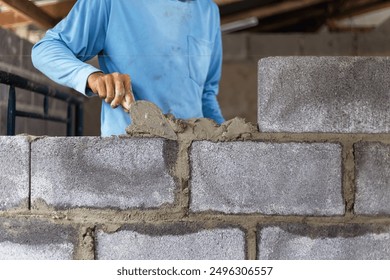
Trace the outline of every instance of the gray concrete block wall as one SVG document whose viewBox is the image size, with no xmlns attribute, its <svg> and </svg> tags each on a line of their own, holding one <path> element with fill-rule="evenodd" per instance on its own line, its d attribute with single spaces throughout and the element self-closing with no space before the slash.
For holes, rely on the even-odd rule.
<svg viewBox="0 0 390 280">
<path fill-rule="evenodd" d="M 0 217 L 0 260 L 70 260 L 74 259 L 75 249 L 78 243 L 76 229 L 71 226 L 63 226 L 48 222 L 35 219 L 29 219 L 21 218 L 17 219 L 3 218 Z"/>
<path fill-rule="evenodd" d="M 6 30 L 0 28 L 0 39 L 1 37 L 0 44 L 0 60 L 1 62 L 21 67 L 21 59 L 22 61 L 21 53 L 21 39 L 10 31 Z"/>
<path fill-rule="evenodd" d="M 12 138 L 4 137 L 0 137 L 0 210 L 6 210 L 19 207 L 27 208 L 29 197 L 29 187 L 30 167 L 29 163 L 30 151 L 30 144 L 27 137 L 18 137 Z"/>
<path fill-rule="evenodd" d="M 6 176 L 0 178 L 0 259 L 173 259 L 388 259 L 390 254 L 389 242 L 390 234 L 389 192 L 390 140 L 387 91 L 387 59 L 357 58 L 289 58 L 285 60 L 277 58 L 265 60 L 271 66 L 264 69 L 271 79 L 265 92 L 260 85 L 260 100 L 265 97 L 271 99 L 260 116 L 264 117 L 267 110 L 275 112 L 274 106 L 285 108 L 268 120 L 268 124 L 276 124 L 280 130 L 266 132 L 262 129 L 242 132 L 248 125 L 237 120 L 226 123 L 218 130 L 222 135 L 209 138 L 191 134 L 191 126 L 174 141 L 151 137 L 114 137 L 110 138 L 90 137 L 67 138 L 63 137 L 0 137 L 0 166 Z M 302 89 L 304 98 L 291 98 L 298 92 L 294 86 L 286 87 L 283 96 L 278 95 L 280 87 L 292 81 L 280 75 L 287 66 L 294 65 L 306 75 L 299 75 L 290 69 L 285 72 L 303 80 L 295 86 Z M 320 74 L 312 75 L 307 65 L 324 64 L 325 80 Z M 292 132 L 286 132 L 279 127 L 291 127 L 291 115 L 303 118 L 292 127 Z M 318 110 L 300 110 L 307 103 Z M 319 114 L 324 108 L 332 114 Z M 334 89 L 333 95 L 326 91 L 328 87 Z M 333 106 L 341 103 L 349 106 Z M 369 74 L 361 76 L 362 70 Z"/>
<path fill-rule="evenodd" d="M 356 213 L 361 214 L 376 215 L 381 214 L 390 215 L 390 146 L 382 143 L 372 143 L 360 142 L 355 145 L 356 169 L 356 198 L 355 209 Z"/>
<path fill-rule="evenodd" d="M 50 205 L 56 208 L 89 207 L 102 208 L 106 207 L 125 209 L 138 207 L 143 208 L 159 207 L 165 204 L 172 204 L 177 186 L 172 173 L 177 152 L 177 143 L 158 139 L 139 139 L 86 137 L 84 138 L 47 138 L 33 142 L 31 150 L 31 197 L 33 202 L 43 200 Z"/>
<path fill-rule="evenodd" d="M 390 59 L 386 58 L 344 57 L 290 57 L 286 58 L 280 57 L 263 59 L 259 63 L 259 96 L 258 123 L 260 131 L 267 132 L 289 132 L 293 133 L 312 132 L 337 133 L 390 133 L 390 81 L 387 76 L 390 71 Z"/>
<path fill-rule="evenodd" d="M 313 226 L 293 224 L 277 225 L 266 226 L 258 229 L 258 259 L 263 260 L 388 260 L 390 257 L 390 229 L 388 226 L 360 225 Z"/>
<path fill-rule="evenodd" d="M 245 259 L 245 235 L 242 230 L 235 228 L 222 228 L 206 229 L 196 228 L 192 225 L 184 224 L 166 226 L 158 226 L 138 225 L 138 232 L 136 227 L 132 227 L 118 231 L 114 233 L 106 233 L 100 230 L 98 231 L 96 241 L 97 259 L 114 259 L 121 260 L 125 259 L 136 260 L 227 260 L 241 260 Z"/>
<path fill-rule="evenodd" d="M 356 50 L 356 37 L 359 37 L 354 33 L 326 33 L 321 35 L 315 34 L 308 34 L 302 35 L 301 49 L 302 55 L 309 56 L 346 56 L 357 55 Z"/>
<path fill-rule="evenodd" d="M 217 211 L 227 213 L 259 213 L 271 215 L 343 215 L 345 206 L 342 196 L 342 179 L 341 172 L 342 158 L 340 145 L 336 144 L 272 143 L 248 142 L 215 143 L 207 142 L 194 142 L 190 154 L 192 170 L 190 183 L 191 191 L 191 199 L 190 210 L 195 212 L 202 211 Z"/>
</svg>

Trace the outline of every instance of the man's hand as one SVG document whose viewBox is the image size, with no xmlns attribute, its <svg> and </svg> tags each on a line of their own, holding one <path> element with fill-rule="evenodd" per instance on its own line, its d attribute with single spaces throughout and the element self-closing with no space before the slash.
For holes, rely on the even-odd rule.
<svg viewBox="0 0 390 280">
<path fill-rule="evenodd" d="M 106 102 L 111 105 L 112 108 L 116 108 L 121 104 L 123 108 L 127 113 L 129 111 L 130 105 L 134 100 L 132 89 L 130 76 L 126 74 L 115 73 L 109 74 L 105 74 L 100 72 L 96 72 L 91 74 L 88 78 L 87 84 L 90 89 L 102 99 Z"/>
</svg>

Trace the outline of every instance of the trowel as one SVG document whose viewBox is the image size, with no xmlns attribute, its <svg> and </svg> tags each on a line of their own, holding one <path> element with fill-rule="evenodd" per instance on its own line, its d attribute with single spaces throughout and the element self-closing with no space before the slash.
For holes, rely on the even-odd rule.
<svg viewBox="0 0 390 280">
<path fill-rule="evenodd" d="M 169 120 L 156 105 L 150 102 L 146 101 L 135 101 L 130 104 L 129 108 L 129 112 L 132 122 L 128 129 L 136 130 L 139 132 L 145 132 L 145 134 L 149 134 L 163 137 L 172 140 L 177 140 L 177 135 Z"/>
</svg>

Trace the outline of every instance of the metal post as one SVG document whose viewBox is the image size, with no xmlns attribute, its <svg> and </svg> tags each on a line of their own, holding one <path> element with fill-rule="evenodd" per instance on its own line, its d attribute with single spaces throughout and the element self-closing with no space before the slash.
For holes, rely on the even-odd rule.
<svg viewBox="0 0 390 280">
<path fill-rule="evenodd" d="M 67 105 L 67 136 L 71 136 L 75 133 L 72 130 L 73 119 L 72 110 L 72 105 L 73 104 L 69 103 Z"/>
<path fill-rule="evenodd" d="M 83 136 L 83 105 L 84 104 L 80 103 L 76 105 L 76 136 Z"/>
<path fill-rule="evenodd" d="M 49 103 L 48 96 L 44 96 L 44 101 L 43 105 L 44 111 L 44 116 L 47 117 L 48 115 L 49 107 Z"/>
<path fill-rule="evenodd" d="M 7 119 L 7 135 L 9 136 L 11 136 L 15 135 L 15 130 L 16 110 L 16 94 L 15 87 L 12 85 L 10 85 L 9 92 L 8 106 Z"/>
<path fill-rule="evenodd" d="M 45 120 L 48 121 L 52 121 L 62 123 L 67 125 L 67 135 L 72 135 L 83 136 L 83 105 L 81 100 L 73 96 L 57 90 L 46 85 L 33 82 L 19 76 L 9 73 L 0 70 L 0 84 L 9 85 L 9 96 L 7 112 L 7 135 L 15 135 L 15 123 L 16 117 L 20 117 Z M 40 94 L 44 96 L 43 107 L 43 114 L 29 111 L 20 111 L 16 110 L 16 88 L 20 88 L 29 91 Z M 53 116 L 49 114 L 49 98 L 57 99 L 67 103 L 67 118 Z M 71 108 L 75 105 L 75 109 Z"/>
</svg>

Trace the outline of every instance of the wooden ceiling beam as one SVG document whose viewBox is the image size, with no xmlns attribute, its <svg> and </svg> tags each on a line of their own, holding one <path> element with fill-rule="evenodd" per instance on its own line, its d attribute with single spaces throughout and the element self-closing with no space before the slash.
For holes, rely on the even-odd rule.
<svg viewBox="0 0 390 280">
<path fill-rule="evenodd" d="M 372 31 L 376 28 L 373 26 L 349 26 L 344 24 L 340 24 L 340 22 L 333 20 L 327 20 L 326 23 L 327 26 L 329 31 L 332 32 L 343 32 L 341 33 L 350 32 L 360 33 Z"/>
<path fill-rule="evenodd" d="M 329 0 L 293 0 L 291 1 L 283 1 L 275 4 L 271 4 L 258 8 L 253 9 L 243 12 L 226 16 L 222 16 L 221 22 L 223 24 L 240 20 L 252 17 L 256 17 L 259 19 L 270 17 L 285 13 L 302 9 L 331 1 Z"/>
<path fill-rule="evenodd" d="M 317 6 L 295 11 L 292 11 L 288 13 L 275 15 L 274 16 L 261 19 L 258 26 L 251 29 L 251 31 L 258 32 L 291 32 L 291 31 L 298 32 L 307 32 L 305 31 L 313 32 L 326 21 L 326 4 Z M 310 23 L 307 29 L 301 29 L 301 25 L 303 25 L 306 23 Z M 299 27 L 298 29 L 295 27 Z"/>
<path fill-rule="evenodd" d="M 17 13 L 31 20 L 35 23 L 39 25 L 44 28 L 50 28 L 54 26 L 58 21 L 54 18 L 41 9 L 32 2 L 27 0 L 0 0 L 3 3 L 11 9 Z"/>
<path fill-rule="evenodd" d="M 4 12 L 1 12 L 0 15 L 0 26 L 4 28 L 11 28 L 20 25 L 27 24 L 32 22 L 31 20 L 27 18 L 12 11 L 8 11 Z"/>
<path fill-rule="evenodd" d="M 390 7 L 390 0 L 302 0 L 290 0 L 264 6 L 260 8 L 249 10 L 235 14 L 222 17 L 222 23 L 227 23 L 252 17 L 257 17 L 259 21 L 258 26 L 249 28 L 248 31 L 261 32 L 287 32 L 291 31 L 298 32 L 304 32 L 308 31 L 313 32 L 326 23 L 326 19 L 341 19 L 355 16 L 381 9 Z M 361 30 L 360 28 L 353 31 Z M 305 24 L 308 27 L 305 29 Z"/>
<path fill-rule="evenodd" d="M 389 8 L 390 6 L 390 2 L 389 0 L 383 1 L 385 0 L 369 0 L 371 1 L 366 0 L 362 1 L 363 0 L 357 0 L 353 1 L 347 2 L 345 6 L 334 14 L 334 16 L 332 16 L 332 19 L 336 19 L 338 20 L 361 15 L 367 13 L 376 11 L 382 9 Z"/>
<path fill-rule="evenodd" d="M 54 18 L 58 21 L 65 17 L 69 12 L 76 2 L 76 0 L 67 0 L 69 1 L 64 1 L 56 3 L 46 4 L 39 7 L 53 18 Z M 11 10 L 0 13 L 0 26 L 6 28 L 10 28 L 22 25 L 33 23 L 32 19 L 20 15 Z"/>
<path fill-rule="evenodd" d="M 214 2 L 220 6 L 229 4 L 242 1 L 244 0 L 214 0 Z"/>
</svg>

